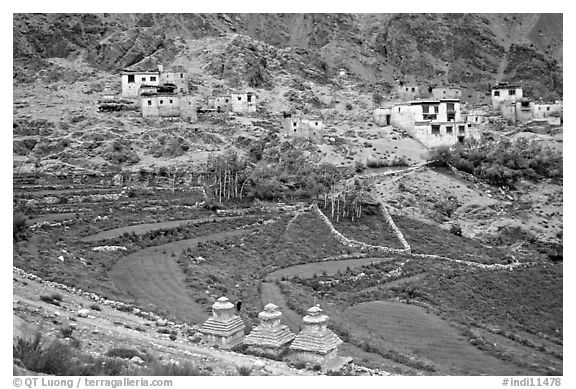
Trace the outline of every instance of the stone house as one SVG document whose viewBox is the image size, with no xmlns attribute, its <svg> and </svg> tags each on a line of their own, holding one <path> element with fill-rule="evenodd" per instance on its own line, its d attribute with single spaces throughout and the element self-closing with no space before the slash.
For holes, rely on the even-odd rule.
<svg viewBox="0 0 576 389">
<path fill-rule="evenodd" d="M 281 134 L 287 137 L 301 137 L 315 140 L 319 140 L 324 135 L 323 124 L 322 120 L 318 118 L 308 118 L 293 114 L 288 112 L 284 112 L 282 120 L 282 129 Z"/>
<path fill-rule="evenodd" d="M 510 85 L 507 83 L 500 83 L 491 89 L 492 104 L 495 108 L 504 105 L 502 104 L 514 103 L 519 100 L 523 98 L 523 93 L 522 88 L 514 85 Z"/>
<path fill-rule="evenodd" d="M 251 92 L 246 92 L 242 93 L 232 93 L 229 95 L 220 95 L 209 100 L 209 106 L 217 112 L 232 112 L 241 114 L 244 113 L 252 113 L 256 112 L 256 103 L 257 97 L 255 93 Z"/>
<path fill-rule="evenodd" d="M 172 67 L 168 70 L 164 72 L 163 66 L 159 64 L 160 80 L 160 84 L 172 84 L 176 86 L 175 93 L 185 94 L 189 94 L 188 77 L 187 72 L 183 66 L 179 65 Z"/>
<path fill-rule="evenodd" d="M 412 100 L 418 97 L 420 97 L 420 91 L 418 86 L 417 85 L 401 83 L 396 88 L 398 96 L 399 99 L 407 101 L 408 100 Z"/>
<path fill-rule="evenodd" d="M 160 88 L 147 88 L 140 96 L 141 113 L 143 117 L 179 117 L 191 121 L 197 121 L 196 105 L 191 95 L 182 95 L 169 92 Z"/>
<path fill-rule="evenodd" d="M 472 123 L 466 123 L 461 112 L 461 104 L 459 99 L 441 99 L 437 100 L 431 99 L 429 100 L 419 100 L 406 103 L 398 104 L 392 107 L 391 124 L 398 128 L 404 129 L 411 136 L 427 147 L 435 147 L 443 145 L 453 145 L 459 142 L 463 142 L 467 139 L 479 139 L 482 135 L 477 127 L 473 127 Z"/>
<path fill-rule="evenodd" d="M 466 123 L 470 123 L 474 125 L 479 125 L 485 122 L 486 120 L 486 112 L 482 110 L 476 109 L 472 109 L 465 114 L 466 122 Z"/>
<path fill-rule="evenodd" d="M 171 68 L 165 71 L 162 65 L 158 65 L 158 69 L 147 71 L 139 71 L 125 70 L 121 72 L 122 86 L 122 97 L 127 98 L 139 98 L 142 89 L 153 87 L 165 84 L 175 85 L 174 93 L 185 94 L 189 93 L 188 82 L 188 77 L 184 67 L 180 65 Z"/>
<path fill-rule="evenodd" d="M 127 98 L 138 98 L 140 95 L 140 89 L 143 85 L 146 86 L 158 86 L 160 83 L 160 71 L 124 71 L 121 72 L 122 90 L 122 97 Z"/>
<path fill-rule="evenodd" d="M 373 115 L 374 113 L 374 122 L 379 126 L 387 126 L 391 125 L 391 121 L 392 109 L 391 107 L 381 107 L 375 109 Z"/>
<path fill-rule="evenodd" d="M 524 122 L 528 122 L 534 120 L 546 120 L 549 124 L 559 125 L 563 123 L 563 104 L 559 101 L 552 103 L 537 103 L 527 98 L 523 98 L 513 103 L 502 106 L 502 115 L 509 123 Z"/>
</svg>

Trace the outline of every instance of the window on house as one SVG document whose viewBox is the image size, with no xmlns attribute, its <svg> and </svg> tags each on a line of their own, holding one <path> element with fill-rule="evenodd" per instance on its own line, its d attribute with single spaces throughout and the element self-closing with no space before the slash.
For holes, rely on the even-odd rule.
<svg viewBox="0 0 576 389">
<path fill-rule="evenodd" d="M 315 122 L 315 125 L 318 126 L 318 122 Z"/>
<path fill-rule="evenodd" d="M 225 103 L 228 103 L 230 101 L 227 99 L 225 99 Z"/>
<path fill-rule="evenodd" d="M 171 100 L 170 98 L 169 103 L 172 104 L 173 102 L 172 98 Z"/>
<path fill-rule="evenodd" d="M 516 93 L 515 89 L 511 89 L 508 91 L 509 95 L 515 95 Z"/>
<path fill-rule="evenodd" d="M 180 77 L 183 78 L 183 73 L 182 74 L 181 72 Z"/>
<path fill-rule="evenodd" d="M 494 91 L 494 96 L 496 96 L 496 97 L 500 96 L 500 91 Z"/>
<path fill-rule="evenodd" d="M 446 126 L 446 132 L 447 134 L 451 134 L 453 133 L 453 129 L 452 126 Z"/>
<path fill-rule="evenodd" d="M 478 122 L 479 120 L 479 119 L 477 116 L 475 119 L 475 122 Z"/>
<path fill-rule="evenodd" d="M 470 122 L 468 125 L 469 129 L 472 125 Z"/>
<path fill-rule="evenodd" d="M 162 104 L 163 104 L 163 100 L 160 100 L 159 103 Z"/>
<path fill-rule="evenodd" d="M 236 98 L 239 100 L 237 101 L 241 101 L 242 97 L 240 96 Z"/>
<path fill-rule="evenodd" d="M 147 102 L 149 106 L 152 105 L 152 104 L 151 100 L 148 100 Z"/>
<path fill-rule="evenodd" d="M 142 77 L 142 81 L 145 82 L 146 81 L 146 77 Z"/>
<path fill-rule="evenodd" d="M 295 127 L 293 131 L 296 132 L 297 130 Z"/>
<path fill-rule="evenodd" d="M 297 126 L 297 122 L 295 122 L 294 121 L 293 126 Z"/>
<path fill-rule="evenodd" d="M 128 75 L 128 83 L 134 83 L 135 81 L 135 76 L 133 75 Z"/>
<path fill-rule="evenodd" d="M 155 76 L 151 76 L 150 79 L 150 81 L 156 81 L 156 77 Z"/>
<path fill-rule="evenodd" d="M 440 134 L 440 126 L 438 125 L 432 125 L 431 130 L 432 128 L 432 134 L 436 135 L 439 134 Z"/>
<path fill-rule="evenodd" d="M 415 92 L 415 88 L 413 86 L 411 89 L 412 92 Z"/>
<path fill-rule="evenodd" d="M 547 111 L 550 111 L 550 107 L 547 107 Z"/>
<path fill-rule="evenodd" d="M 460 134 L 464 134 L 465 132 L 465 126 L 462 125 L 457 128 L 459 128 L 459 132 Z"/>
<path fill-rule="evenodd" d="M 252 100 L 252 95 L 248 95 L 247 98 L 248 102 L 251 102 Z"/>
</svg>

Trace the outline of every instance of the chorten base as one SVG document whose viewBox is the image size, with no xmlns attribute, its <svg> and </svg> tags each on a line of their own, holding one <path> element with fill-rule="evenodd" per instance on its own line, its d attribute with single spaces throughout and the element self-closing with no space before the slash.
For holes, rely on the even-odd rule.
<svg viewBox="0 0 576 389">
<path fill-rule="evenodd" d="M 245 352 L 253 355 L 265 357 L 273 359 L 280 359 L 288 351 L 289 343 L 285 345 L 278 347 L 274 347 L 258 345 L 247 345 Z"/>
<path fill-rule="evenodd" d="M 212 346 L 217 346 L 221 349 L 229 350 L 234 348 L 242 344 L 244 337 L 244 331 L 242 330 L 227 336 L 223 336 L 212 334 L 203 334 L 202 343 Z"/>
</svg>

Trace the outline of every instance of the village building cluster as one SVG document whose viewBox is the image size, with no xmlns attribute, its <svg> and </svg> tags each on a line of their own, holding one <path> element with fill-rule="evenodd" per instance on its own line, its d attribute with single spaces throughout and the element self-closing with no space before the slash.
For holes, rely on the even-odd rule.
<svg viewBox="0 0 576 389">
<path fill-rule="evenodd" d="M 435 147 L 445 145 L 451 146 L 469 140 L 481 138 L 483 126 L 487 121 L 487 110 L 480 108 L 463 109 L 461 100 L 462 92 L 460 88 L 452 87 L 431 87 L 425 92 L 418 86 L 412 83 L 400 82 L 396 89 L 396 95 L 400 101 L 375 109 L 373 113 L 374 122 L 379 126 L 391 126 L 404 130 L 412 137 L 427 147 Z M 540 121 L 553 125 L 561 125 L 563 121 L 563 105 L 561 101 L 550 103 L 536 102 L 524 96 L 522 88 L 506 83 L 499 83 L 492 88 L 491 92 L 492 110 L 497 110 L 502 117 L 510 123 Z"/>
<path fill-rule="evenodd" d="M 510 124 L 520 122 L 540 121 L 560 126 L 563 122 L 563 105 L 561 101 L 547 103 L 534 101 L 525 97 L 521 87 L 504 83 L 500 83 L 491 88 L 492 107 L 487 110 L 482 108 L 463 108 L 461 88 L 453 86 L 432 86 L 424 88 L 412 82 L 400 81 L 395 89 L 396 101 L 374 110 L 373 119 L 378 126 L 391 126 L 403 130 L 426 147 L 449 146 L 482 137 L 482 129 L 487 120 L 488 110 L 497 110 Z M 175 66 L 165 69 L 160 64 L 156 69 L 149 71 L 126 70 L 121 72 L 122 90 L 122 99 L 118 99 L 107 93 L 99 102 L 101 111 L 121 110 L 127 99 L 136 100 L 143 117 L 178 118 L 192 122 L 197 120 L 197 112 L 205 112 L 241 114 L 254 114 L 257 110 L 257 95 L 250 91 L 238 91 L 233 93 L 217 95 L 209 99 L 205 108 L 198 109 L 196 99 L 189 93 L 188 74 L 183 66 Z M 320 117 L 291 112 L 282 112 L 280 134 L 286 138 L 305 138 L 317 143 L 325 134 L 325 125 Z"/>
</svg>

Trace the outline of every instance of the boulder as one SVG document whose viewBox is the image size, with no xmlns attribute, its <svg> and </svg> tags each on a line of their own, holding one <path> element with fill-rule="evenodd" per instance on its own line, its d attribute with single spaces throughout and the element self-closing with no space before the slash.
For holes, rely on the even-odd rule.
<svg viewBox="0 0 576 389">
<path fill-rule="evenodd" d="M 77 311 L 77 316 L 84 318 L 88 318 L 90 311 L 89 309 L 81 309 Z"/>
</svg>

